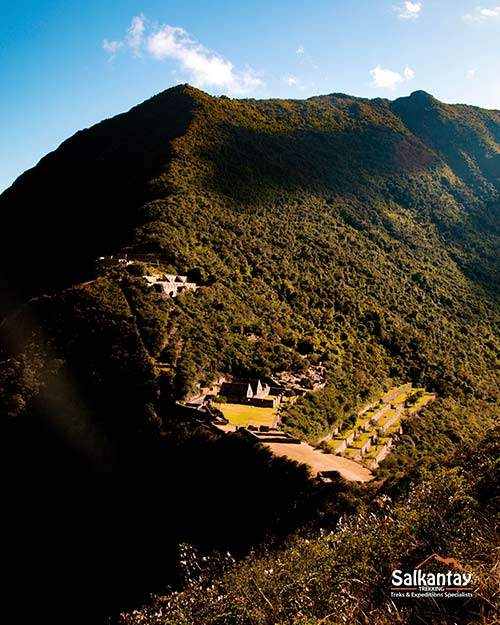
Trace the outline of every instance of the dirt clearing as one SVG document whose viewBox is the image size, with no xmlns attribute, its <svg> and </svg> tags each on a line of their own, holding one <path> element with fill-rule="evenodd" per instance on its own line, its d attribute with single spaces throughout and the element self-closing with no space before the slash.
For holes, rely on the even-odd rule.
<svg viewBox="0 0 500 625">
<path fill-rule="evenodd" d="M 338 471 L 345 479 L 350 481 L 365 482 L 372 480 L 374 476 L 369 469 L 349 459 L 322 452 L 303 442 L 299 444 L 275 443 L 265 443 L 271 450 L 274 454 L 287 457 L 298 462 L 309 465 L 314 476 L 321 471 Z"/>
</svg>

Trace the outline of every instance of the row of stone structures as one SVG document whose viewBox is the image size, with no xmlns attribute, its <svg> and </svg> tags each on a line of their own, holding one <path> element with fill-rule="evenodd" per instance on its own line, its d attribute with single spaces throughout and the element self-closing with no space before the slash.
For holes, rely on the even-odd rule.
<svg viewBox="0 0 500 625">
<path fill-rule="evenodd" d="M 365 432 L 373 428 L 378 422 L 391 408 L 390 404 L 387 404 L 370 417 L 363 423 L 346 437 L 333 449 L 333 453 L 338 454 L 344 451 Z M 388 421 L 381 427 L 381 431 L 385 433 L 389 428 L 399 418 L 404 405 L 400 405 Z M 375 439 L 371 442 L 374 443 Z M 367 447 L 369 449 L 371 445 Z"/>
<path fill-rule="evenodd" d="M 403 394 L 411 390 L 411 384 L 407 384 L 393 390 L 384 396 L 378 403 L 383 402 L 384 404 L 376 413 L 367 418 L 364 422 L 341 441 L 333 449 L 333 453 L 338 454 L 342 453 L 354 442 L 361 437 L 363 433 L 373 429 L 382 418 L 391 408 L 390 401 Z M 401 402 L 395 409 L 394 413 L 390 417 L 384 424 L 380 426 L 380 433 L 386 433 L 400 417 L 405 406 L 405 402 Z M 376 444 L 380 434 L 376 430 L 371 437 L 361 446 L 353 459 L 360 459 L 369 452 L 372 446 Z M 358 416 L 361 416 L 378 404 L 372 404 L 368 408 L 360 412 Z"/>
<path fill-rule="evenodd" d="M 148 275 L 144 277 L 149 286 L 153 287 L 163 298 L 174 297 L 180 293 L 186 291 L 196 291 L 198 287 L 195 283 L 188 282 L 187 276 L 179 276 L 168 274 L 163 274 L 159 275 Z"/>
</svg>

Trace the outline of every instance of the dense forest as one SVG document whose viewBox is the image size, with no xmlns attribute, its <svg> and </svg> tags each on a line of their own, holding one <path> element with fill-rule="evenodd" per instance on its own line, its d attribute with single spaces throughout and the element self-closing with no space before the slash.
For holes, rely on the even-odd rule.
<svg viewBox="0 0 500 625">
<path fill-rule="evenodd" d="M 221 585 L 220 613 L 208 600 L 205 616 L 194 617 L 180 598 L 163 602 L 160 610 L 171 623 L 334 623 L 343 621 L 335 605 L 357 606 L 357 622 L 377 622 L 377 585 L 389 565 L 432 551 L 453 549 L 425 507 L 433 492 L 446 520 L 454 514 L 446 487 L 457 496 L 457 556 L 474 561 L 469 536 L 477 536 L 478 548 L 492 553 L 474 568 L 482 583 L 480 597 L 466 609 L 468 622 L 487 622 L 499 607 L 494 585 L 493 529 L 498 512 L 498 442 L 493 427 L 498 421 L 500 345 L 500 113 L 463 105 L 445 105 L 423 91 L 392 101 L 333 94 L 302 101 L 217 99 L 186 85 L 167 90 L 127 112 L 74 135 L 17 180 L 0 198 L 2 229 L 0 233 L 0 402 L 3 470 L 8 514 L 4 551 L 11 571 L 8 609 L 15 619 L 21 609 L 66 620 L 100 623 L 107 615 L 138 606 L 149 593 L 183 588 L 199 610 L 208 582 Z M 390 384 L 409 381 L 437 393 L 439 399 L 405 424 L 405 436 L 379 469 L 375 481 L 363 487 L 341 481 L 323 485 L 310 479 L 305 468 L 273 456 L 237 435 L 220 436 L 178 415 L 174 404 L 222 375 L 235 378 L 301 370 L 322 363 L 328 380 L 324 390 L 307 394 L 283 415 L 286 429 L 313 441 L 347 420 Z M 201 288 L 164 301 L 146 283 L 147 261 L 105 269 L 95 265 L 98 256 L 120 253 L 158 261 L 171 273 L 185 274 Z M 264 573 L 276 562 L 290 562 L 289 578 L 264 584 Z M 289 609 L 275 595 L 284 586 L 306 602 Z M 396 608 L 393 622 L 418 622 L 410 606 Z M 239 612 L 229 587 L 243 584 L 247 601 Z M 367 570 L 367 592 L 352 585 L 357 565 Z M 320 572 L 321 585 L 307 592 L 293 588 Z M 405 550 L 400 544 L 413 520 L 419 534 Z M 274 606 L 252 612 L 259 588 Z M 455 622 L 444 606 L 436 606 L 438 623 Z M 204 582 L 185 568 L 188 552 Z M 156 625 L 157 603 L 141 615 Z M 328 561 L 333 552 L 343 565 L 334 571 Z M 56 564 L 50 576 L 44 568 L 48 558 Z M 212 554 L 230 550 L 236 561 Z M 346 549 L 359 553 L 355 564 Z M 299 564 L 296 553 L 309 554 Z"/>
</svg>

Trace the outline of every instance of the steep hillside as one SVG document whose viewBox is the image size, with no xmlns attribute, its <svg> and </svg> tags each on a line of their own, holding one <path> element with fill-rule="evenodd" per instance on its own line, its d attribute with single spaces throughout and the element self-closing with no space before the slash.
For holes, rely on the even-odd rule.
<svg viewBox="0 0 500 625">
<path fill-rule="evenodd" d="M 201 559 L 195 550 L 187 551 L 184 564 L 187 580 L 184 592 L 163 594 L 152 598 L 143 609 L 122 615 L 120 625 L 162 625 L 166 622 L 181 625 L 204 625 L 208 622 L 265 625 L 300 623 L 306 625 L 318 625 L 343 623 L 385 625 L 436 623 L 443 625 L 486 625 L 497 623 L 500 616 L 498 539 L 499 495 L 498 468 L 499 436 L 490 432 L 490 436 L 458 460 L 461 466 L 441 467 L 426 477 L 422 484 L 413 487 L 408 498 L 394 504 L 386 497 L 378 498 L 370 510 L 339 523 L 333 531 L 309 532 L 296 536 L 278 550 L 253 555 L 238 563 L 219 555 L 211 559 Z M 474 592 L 473 598 L 434 595 L 411 600 L 402 593 L 391 593 L 389 581 L 394 570 L 412 570 L 415 565 L 432 556 L 432 549 L 436 554 L 453 553 L 454 558 L 466 566 Z"/>
<path fill-rule="evenodd" d="M 187 394 L 196 382 L 212 380 L 218 373 L 262 374 L 281 369 L 296 369 L 321 360 L 329 369 L 330 386 L 325 403 L 331 407 L 329 421 L 314 409 L 309 422 L 291 414 L 290 425 L 316 435 L 353 410 L 358 399 L 365 400 L 386 378 L 409 379 L 445 394 L 496 402 L 498 383 L 495 371 L 500 353 L 498 291 L 500 113 L 459 105 L 444 105 L 422 91 L 392 102 L 379 99 L 371 101 L 338 94 L 297 101 L 216 99 L 188 86 L 172 88 L 124 114 L 77 134 L 24 175 L 0 198 L 2 220 L 0 263 L 5 285 L 4 311 L 20 300 L 94 277 L 94 258 L 103 253 L 121 252 L 155 254 L 177 272 L 187 273 L 203 287 L 195 297 L 180 297 L 167 314 L 158 312 L 154 357 L 171 369 L 169 397 Z"/>
</svg>

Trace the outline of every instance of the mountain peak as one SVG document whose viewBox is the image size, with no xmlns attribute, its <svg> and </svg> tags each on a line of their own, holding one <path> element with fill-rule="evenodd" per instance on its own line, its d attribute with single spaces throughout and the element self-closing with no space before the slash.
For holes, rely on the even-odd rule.
<svg viewBox="0 0 500 625">
<path fill-rule="evenodd" d="M 189 106 L 187 102 L 201 102 L 211 97 L 205 92 L 194 87 L 187 83 L 183 83 L 166 89 L 154 95 L 143 102 L 132 108 L 136 109 L 140 109 L 144 107 L 144 105 L 155 104 L 161 105 L 167 102 L 170 107 L 176 101 L 183 104 L 183 106 Z"/>
<path fill-rule="evenodd" d="M 416 90 L 410 94 L 409 98 L 425 100 L 435 100 L 434 96 L 423 90 Z"/>
<path fill-rule="evenodd" d="M 397 98 L 394 103 L 402 104 L 406 103 L 410 105 L 415 105 L 419 106 L 424 105 L 430 105 L 435 106 L 439 101 L 433 96 L 427 92 L 423 90 L 416 90 L 409 95 Z"/>
<path fill-rule="evenodd" d="M 417 112 L 425 110 L 430 111 L 439 109 L 441 103 L 435 97 L 423 90 L 416 90 L 408 96 L 400 97 L 391 102 L 391 109 L 400 115 L 404 115 L 409 112 L 417 113 Z"/>
</svg>

